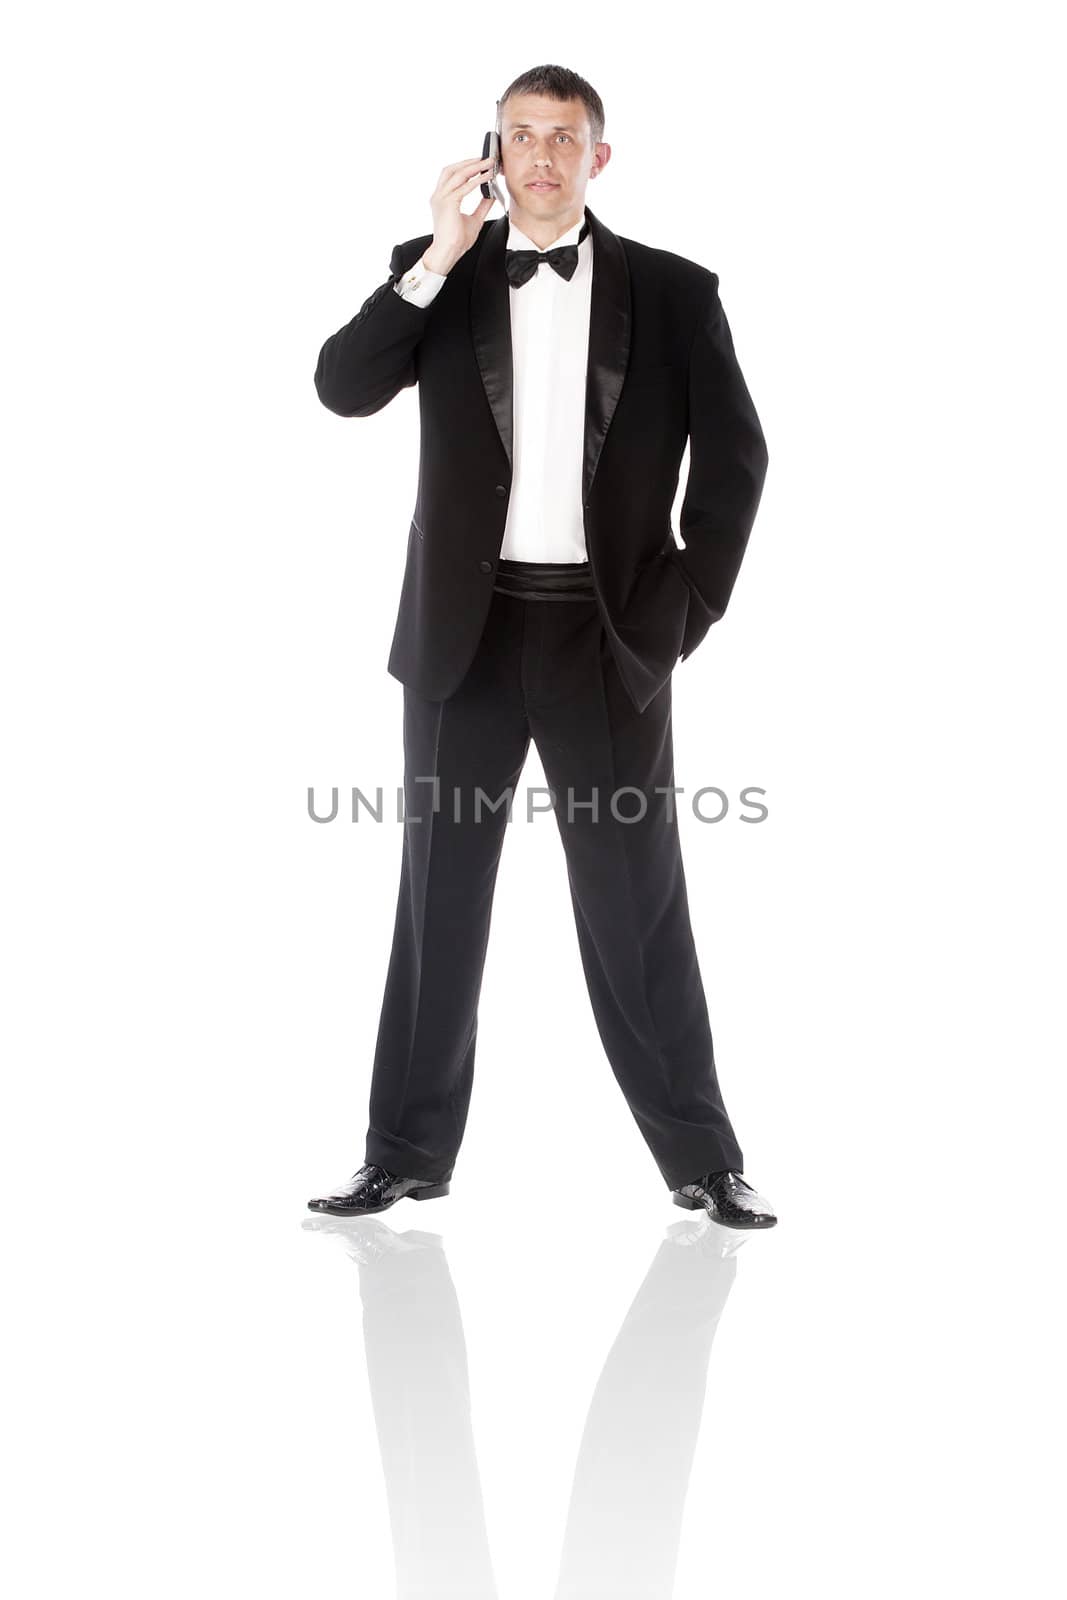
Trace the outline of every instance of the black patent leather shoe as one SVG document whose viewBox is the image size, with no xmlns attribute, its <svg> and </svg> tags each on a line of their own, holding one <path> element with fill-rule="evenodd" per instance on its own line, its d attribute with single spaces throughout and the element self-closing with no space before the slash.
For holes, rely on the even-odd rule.
<svg viewBox="0 0 1067 1600">
<path fill-rule="evenodd" d="M 673 1203 L 688 1209 L 704 1208 L 713 1220 L 726 1227 L 748 1229 L 773 1227 L 778 1220 L 770 1205 L 735 1171 L 725 1170 L 711 1173 L 701 1179 L 672 1191 Z"/>
<path fill-rule="evenodd" d="M 374 1214 L 388 1209 L 403 1197 L 422 1200 L 448 1194 L 450 1190 L 450 1180 L 425 1180 L 397 1175 L 378 1165 L 364 1164 L 353 1176 L 348 1184 L 335 1193 L 307 1201 L 310 1210 L 341 1216 L 360 1216 Z"/>
</svg>

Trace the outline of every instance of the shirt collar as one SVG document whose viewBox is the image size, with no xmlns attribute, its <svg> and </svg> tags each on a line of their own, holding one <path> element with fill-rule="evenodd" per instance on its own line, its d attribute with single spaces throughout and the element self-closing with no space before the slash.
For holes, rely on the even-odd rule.
<svg viewBox="0 0 1067 1600">
<path fill-rule="evenodd" d="M 509 219 L 509 230 L 505 248 L 512 249 L 524 249 L 541 250 Z M 587 218 L 584 209 L 577 222 L 547 248 L 555 248 L 577 243 L 579 233 Z"/>
</svg>

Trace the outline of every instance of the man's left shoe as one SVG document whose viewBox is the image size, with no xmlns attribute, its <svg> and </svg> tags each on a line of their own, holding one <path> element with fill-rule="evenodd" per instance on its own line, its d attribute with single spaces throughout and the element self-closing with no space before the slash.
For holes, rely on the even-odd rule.
<svg viewBox="0 0 1067 1600">
<path fill-rule="evenodd" d="M 778 1219 L 769 1204 L 734 1170 L 711 1172 L 695 1182 L 683 1185 L 671 1193 L 674 1204 L 693 1210 L 703 1207 L 713 1220 L 726 1227 L 748 1229 L 773 1227 Z"/>
</svg>

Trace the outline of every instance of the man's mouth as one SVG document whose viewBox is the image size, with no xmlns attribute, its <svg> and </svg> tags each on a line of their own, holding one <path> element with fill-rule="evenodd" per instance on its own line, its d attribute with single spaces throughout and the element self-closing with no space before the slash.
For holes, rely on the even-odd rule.
<svg viewBox="0 0 1067 1600">
<path fill-rule="evenodd" d="M 533 180 L 526 186 L 536 190 L 546 190 L 558 187 L 558 184 L 539 180 Z"/>
</svg>

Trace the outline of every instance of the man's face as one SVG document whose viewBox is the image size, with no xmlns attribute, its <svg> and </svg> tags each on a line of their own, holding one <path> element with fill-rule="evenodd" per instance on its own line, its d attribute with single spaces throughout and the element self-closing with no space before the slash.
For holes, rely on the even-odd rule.
<svg viewBox="0 0 1067 1600">
<path fill-rule="evenodd" d="M 575 212 L 584 205 L 585 188 L 592 173 L 601 169 L 611 151 L 606 144 L 592 145 L 587 111 L 581 100 L 558 101 L 539 95 L 520 95 L 511 97 L 503 106 L 500 139 L 502 169 L 509 194 L 517 207 L 545 220 Z"/>
</svg>

